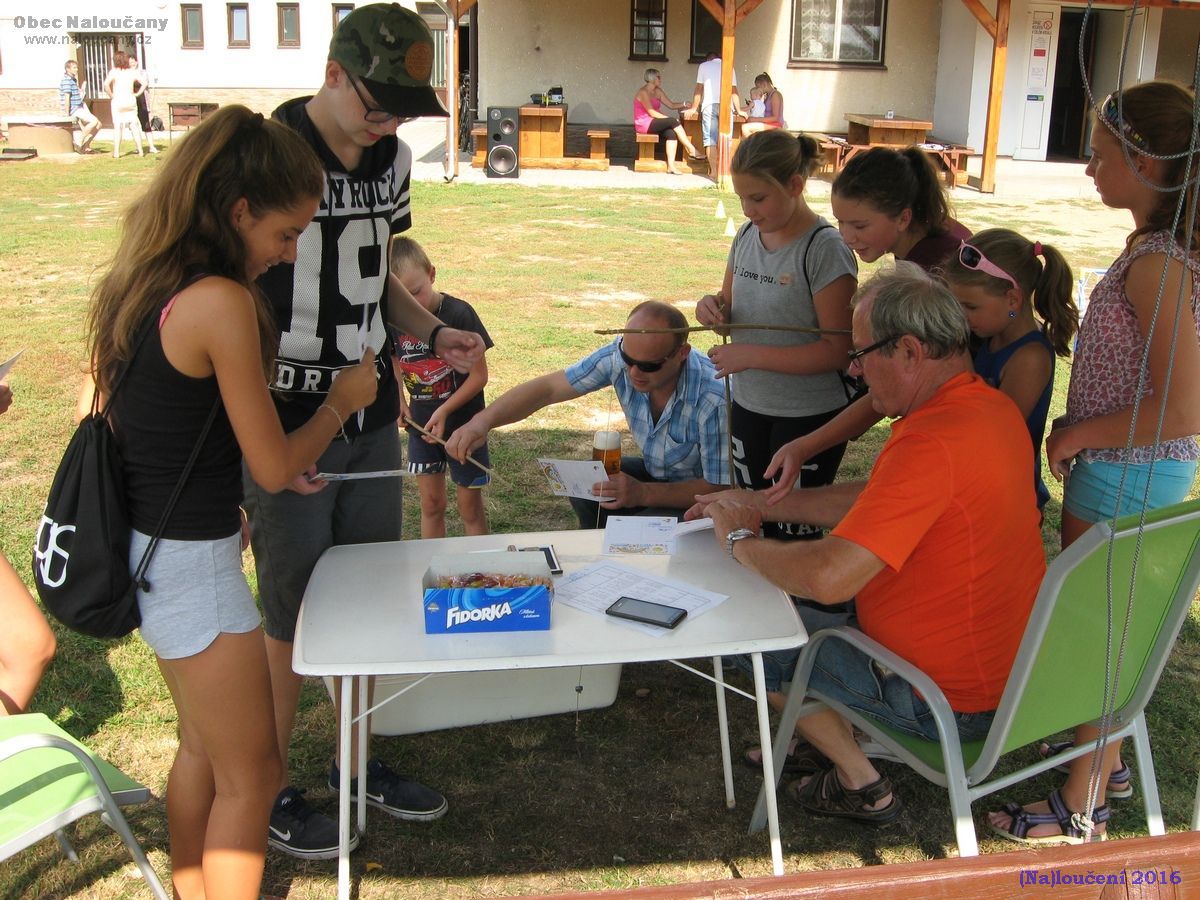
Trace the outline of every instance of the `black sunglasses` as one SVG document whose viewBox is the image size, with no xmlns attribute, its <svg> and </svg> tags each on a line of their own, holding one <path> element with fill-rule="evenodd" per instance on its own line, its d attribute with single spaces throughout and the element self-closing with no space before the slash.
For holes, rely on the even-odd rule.
<svg viewBox="0 0 1200 900">
<path fill-rule="evenodd" d="M 364 108 L 364 121 L 375 124 L 382 124 L 394 119 L 399 120 L 399 124 L 403 124 L 407 119 L 371 104 L 359 86 L 358 79 L 346 72 L 349 81 L 357 96 Z"/>
<path fill-rule="evenodd" d="M 661 370 L 666 362 L 671 358 L 675 351 L 656 361 L 641 361 L 633 358 L 626 354 L 623 348 L 623 340 L 618 342 L 618 350 L 622 360 L 625 365 L 630 368 L 636 367 L 645 373 L 649 374 L 657 372 Z"/>
<path fill-rule="evenodd" d="M 852 351 L 848 351 L 848 366 L 852 365 L 857 362 L 861 365 L 861 358 L 881 348 L 897 339 L 892 337 L 888 337 L 875 342 L 860 350 Z"/>
</svg>

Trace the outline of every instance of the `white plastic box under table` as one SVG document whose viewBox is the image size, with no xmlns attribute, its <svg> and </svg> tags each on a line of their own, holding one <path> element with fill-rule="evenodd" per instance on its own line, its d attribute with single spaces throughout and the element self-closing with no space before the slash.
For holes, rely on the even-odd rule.
<svg viewBox="0 0 1200 900">
<path fill-rule="evenodd" d="M 738 565 L 717 547 L 709 530 L 679 537 L 675 555 L 603 557 L 601 529 L 452 538 L 340 546 L 328 549 L 318 562 L 308 584 L 295 637 L 292 668 L 303 676 L 342 676 L 339 733 L 342 760 L 350 757 L 353 690 L 357 682 L 359 701 L 365 707 L 367 675 L 432 675 L 453 672 L 492 672 L 704 658 L 711 660 L 713 676 L 681 663 L 688 670 L 715 683 L 727 806 L 733 807 L 734 799 L 725 702 L 726 691 L 751 696 L 723 681 L 721 656 L 746 653 L 751 657 L 763 771 L 773 772 L 772 739 L 761 653 L 804 645 L 808 637 L 788 597 L 760 576 Z M 550 631 L 425 635 L 421 576 L 431 555 L 502 548 L 511 543 L 521 546 L 553 544 L 566 574 L 604 558 L 657 576 L 675 579 L 726 595 L 730 598 L 702 616 L 690 617 L 666 635 L 647 634 L 616 619 L 598 617 L 556 602 Z M 349 898 L 350 765 L 340 770 L 338 897 Z M 775 791 L 766 792 L 773 872 L 783 873 Z M 365 769 L 367 746 L 365 717 L 359 717 L 359 769 Z M 357 822 L 360 833 L 366 830 L 365 791 L 359 795 Z M 469 808 L 457 807 L 455 815 L 471 815 Z"/>
</svg>

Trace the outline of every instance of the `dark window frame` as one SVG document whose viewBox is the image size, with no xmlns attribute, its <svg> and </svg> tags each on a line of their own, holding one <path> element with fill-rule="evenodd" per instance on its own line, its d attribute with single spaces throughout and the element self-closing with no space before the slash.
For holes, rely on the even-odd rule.
<svg viewBox="0 0 1200 900">
<path fill-rule="evenodd" d="M 251 44 L 249 12 L 249 3 L 227 3 L 227 48 L 249 48 Z M 245 15 L 246 36 L 244 40 L 235 40 L 234 35 L 234 19 L 236 11 L 242 11 Z"/>
<path fill-rule="evenodd" d="M 282 48 L 297 48 L 301 46 L 301 35 L 300 4 L 295 2 L 277 3 L 277 47 Z M 295 14 L 295 38 L 290 40 L 285 37 L 284 19 L 285 13 L 289 10 L 293 10 Z"/>
<path fill-rule="evenodd" d="M 796 31 L 800 8 L 808 0 L 792 0 L 792 17 L 789 38 L 789 54 L 787 69 L 838 69 L 875 70 L 886 71 L 886 42 L 889 0 L 872 0 L 876 4 L 880 26 L 878 60 L 816 59 L 797 56 L 792 54 L 796 43 Z M 832 25 L 836 30 L 839 26 L 836 17 Z"/>
<path fill-rule="evenodd" d="M 666 54 L 667 36 L 666 32 L 667 20 L 667 0 L 631 0 L 629 60 L 667 62 L 668 58 Z M 657 27 L 662 29 L 662 40 L 653 39 L 648 36 L 649 30 Z M 647 29 L 647 36 L 638 38 L 638 29 Z M 645 16 L 645 21 L 639 21 L 639 15 Z M 658 16 L 658 20 L 650 19 L 654 15 Z"/>
<path fill-rule="evenodd" d="M 201 4 L 180 4 L 181 16 L 181 47 L 185 49 L 203 49 L 204 45 L 203 22 L 203 8 Z M 189 40 L 188 14 L 194 11 L 197 15 L 198 37 Z"/>
<path fill-rule="evenodd" d="M 352 12 L 355 8 L 353 3 L 332 3 L 332 27 L 335 30 L 345 16 Z"/>
<path fill-rule="evenodd" d="M 723 25 L 715 19 L 712 16 L 699 0 L 691 0 L 692 6 L 692 15 L 689 39 L 689 63 L 696 63 L 703 62 L 710 50 L 720 55 L 722 38 Z M 698 38 L 703 37 L 698 31 L 697 22 L 704 22 L 711 23 L 704 25 L 704 29 L 715 29 L 716 39 L 716 47 L 698 46 Z"/>
</svg>

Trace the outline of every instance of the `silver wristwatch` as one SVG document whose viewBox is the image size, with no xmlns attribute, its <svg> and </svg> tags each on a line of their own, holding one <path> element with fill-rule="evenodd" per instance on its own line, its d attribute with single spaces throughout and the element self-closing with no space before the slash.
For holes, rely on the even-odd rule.
<svg viewBox="0 0 1200 900">
<path fill-rule="evenodd" d="M 729 532 L 726 539 L 727 547 L 730 558 L 734 558 L 734 544 L 739 541 L 745 539 L 758 537 L 758 532 L 745 527 L 735 529 Z"/>
</svg>

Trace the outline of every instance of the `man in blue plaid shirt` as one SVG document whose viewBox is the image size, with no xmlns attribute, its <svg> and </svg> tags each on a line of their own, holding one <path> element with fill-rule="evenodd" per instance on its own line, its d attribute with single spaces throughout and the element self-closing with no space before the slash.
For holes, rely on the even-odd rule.
<svg viewBox="0 0 1200 900">
<path fill-rule="evenodd" d="M 448 454 L 460 460 L 486 440 L 489 429 L 522 420 L 547 405 L 567 401 L 609 386 L 613 387 L 642 457 L 622 457 L 620 472 L 593 486 L 594 495 L 614 498 L 603 503 L 570 498 L 583 528 L 603 527 L 610 512 L 626 515 L 682 515 L 697 495 L 729 484 L 726 413 L 723 384 L 715 376 L 714 366 L 704 353 L 694 353 L 687 342 L 686 319 L 676 308 L 661 302 L 647 301 L 634 308 L 625 325 L 630 329 L 680 328 L 678 333 L 626 334 L 564 370 L 536 377 L 507 391 L 455 432 L 447 443 Z"/>
<path fill-rule="evenodd" d="M 81 138 L 77 151 L 84 154 L 96 153 L 90 145 L 100 128 L 100 122 L 87 106 L 78 81 L 78 63 L 74 60 L 67 60 L 64 69 L 64 74 L 60 82 L 60 104 L 63 114 L 75 120 L 81 130 Z"/>
</svg>

